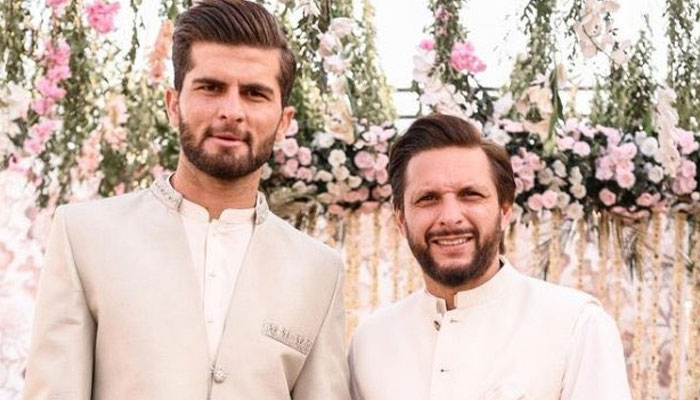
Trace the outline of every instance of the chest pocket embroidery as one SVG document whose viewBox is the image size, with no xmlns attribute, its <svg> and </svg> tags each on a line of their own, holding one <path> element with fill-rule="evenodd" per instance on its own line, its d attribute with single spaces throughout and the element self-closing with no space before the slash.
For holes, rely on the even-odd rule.
<svg viewBox="0 0 700 400">
<path fill-rule="evenodd" d="M 263 323 L 262 334 L 298 351 L 304 355 L 308 355 L 313 344 L 312 340 L 300 334 L 294 332 L 277 322 L 271 321 L 264 321 Z"/>
</svg>

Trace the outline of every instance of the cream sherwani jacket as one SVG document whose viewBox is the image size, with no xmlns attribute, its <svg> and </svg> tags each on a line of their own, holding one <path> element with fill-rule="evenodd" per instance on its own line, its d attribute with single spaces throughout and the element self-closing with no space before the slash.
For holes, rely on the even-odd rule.
<svg viewBox="0 0 700 400">
<path fill-rule="evenodd" d="M 26 374 L 24 399 L 108 400 L 287 399 L 349 399 L 348 376 L 344 345 L 344 313 L 342 297 L 342 262 L 334 251 L 301 233 L 268 211 L 263 194 L 258 195 L 254 231 L 234 291 L 217 356 L 210 360 L 199 284 L 191 261 L 184 229 L 177 210 L 182 197 L 161 178 L 148 190 L 97 201 L 59 207 L 56 212 L 36 304 L 36 315 Z"/>
<path fill-rule="evenodd" d="M 614 322 L 603 310 L 597 300 L 582 292 L 552 284 L 520 274 L 504 259 L 504 265 L 495 276 L 479 287 L 458 293 L 455 297 L 456 308 L 447 312 L 444 299 L 439 299 L 422 290 L 369 318 L 356 332 L 350 352 L 352 391 L 354 400 L 631 400 L 620 337 Z"/>
</svg>

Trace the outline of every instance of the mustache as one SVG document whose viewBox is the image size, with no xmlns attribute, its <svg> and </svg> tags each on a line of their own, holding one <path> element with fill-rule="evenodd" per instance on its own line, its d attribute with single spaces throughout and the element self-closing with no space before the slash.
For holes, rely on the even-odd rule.
<svg viewBox="0 0 700 400">
<path fill-rule="evenodd" d="M 477 231 L 472 228 L 461 228 L 459 229 L 446 229 L 431 231 L 426 233 L 425 238 L 426 242 L 439 237 L 448 236 L 470 235 L 478 239 L 479 236 Z"/>
</svg>

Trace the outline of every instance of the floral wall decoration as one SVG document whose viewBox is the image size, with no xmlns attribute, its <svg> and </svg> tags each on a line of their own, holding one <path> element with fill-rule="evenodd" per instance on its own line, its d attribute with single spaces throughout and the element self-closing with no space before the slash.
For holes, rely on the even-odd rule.
<svg viewBox="0 0 700 400">
<path fill-rule="evenodd" d="M 634 398 L 692 398 L 700 389 L 700 179 L 700 8 L 693 1 L 665 0 L 668 76 L 660 81 L 655 73 L 651 29 L 647 26 L 637 38 L 623 37 L 615 25 L 623 3 L 616 0 L 526 0 L 519 15 L 526 40 L 507 83 L 497 92 L 480 84 L 481 72 L 494 67 L 483 62 L 485 49 L 472 39 L 461 15 L 471 2 L 458 0 L 425 0 L 432 17 L 413 57 L 413 90 L 418 96 L 421 114 L 439 111 L 471 120 L 482 129 L 486 137 L 507 147 L 516 179 L 515 219 L 507 235 L 507 252 L 520 270 L 558 283 L 574 286 L 597 295 L 621 328 Z M 36 286 L 47 231 L 56 205 L 120 194 L 147 187 L 157 175 L 175 169 L 179 152 L 178 137 L 166 118 L 163 93 L 171 83 L 170 53 L 174 18 L 192 2 L 185 0 L 164 0 L 157 4 L 158 26 L 150 37 L 143 34 L 150 3 L 141 1 L 93 0 L 12 0 L 0 4 L 0 238 L 0 398 L 16 398 L 19 391 Z M 298 76 L 290 98 L 297 116 L 264 168 L 262 185 L 274 210 L 300 228 L 340 249 L 345 254 L 348 336 L 369 311 L 420 288 L 420 270 L 392 222 L 387 168 L 389 147 L 398 136 L 392 93 L 378 62 L 372 1 L 258 0 L 278 17 L 298 59 Z M 606 65 L 592 81 L 595 89 L 588 116 L 576 111 L 575 98 L 565 107 L 562 91 L 576 88 L 573 66 L 593 62 Z M 131 39 L 126 45 L 119 43 L 115 32 L 122 29 Z"/>
</svg>

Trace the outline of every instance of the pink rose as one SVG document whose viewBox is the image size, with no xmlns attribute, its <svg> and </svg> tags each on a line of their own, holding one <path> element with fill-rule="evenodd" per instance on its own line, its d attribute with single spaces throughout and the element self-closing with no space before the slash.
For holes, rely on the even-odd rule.
<svg viewBox="0 0 700 400">
<path fill-rule="evenodd" d="M 561 151 L 569 150 L 573 148 L 575 141 L 576 140 L 572 137 L 568 136 L 561 138 L 558 139 L 557 144 L 558 146 Z"/>
<path fill-rule="evenodd" d="M 72 75 L 70 69 L 68 65 L 55 65 L 48 70 L 46 75 L 50 81 L 57 82 L 68 78 Z"/>
<path fill-rule="evenodd" d="M 311 169 L 305 167 L 301 167 L 297 170 L 296 175 L 296 177 L 307 182 L 310 182 L 313 178 L 313 173 Z"/>
<path fill-rule="evenodd" d="M 297 170 L 299 166 L 298 160 L 294 159 L 288 159 L 284 164 L 281 169 L 281 172 L 285 177 L 290 178 L 294 178 L 296 174 Z"/>
<path fill-rule="evenodd" d="M 620 142 L 621 138 L 619 131 L 613 128 L 598 126 L 597 128 L 607 137 L 609 146 L 610 145 L 616 145 Z M 585 135 L 586 134 L 582 129 L 582 133 Z"/>
<path fill-rule="evenodd" d="M 374 182 L 375 180 L 376 171 L 372 168 L 365 168 L 367 169 L 363 169 L 360 171 L 360 175 L 366 180 L 370 182 Z"/>
<path fill-rule="evenodd" d="M 464 42 L 456 42 L 453 47 L 450 57 L 450 65 L 456 70 L 461 72 L 466 71 L 473 73 L 481 72 L 487 67 L 479 58 L 474 55 L 474 48 L 470 41 L 466 41 Z"/>
<path fill-rule="evenodd" d="M 620 146 L 620 149 L 625 158 L 629 160 L 633 159 L 636 156 L 637 152 L 637 146 L 633 143 L 624 143 L 624 144 Z"/>
<path fill-rule="evenodd" d="M 548 209 L 552 209 L 557 205 L 558 195 L 557 193 L 551 190 L 547 190 L 542 194 L 541 199 L 541 203 L 544 208 Z M 528 204 L 529 206 L 529 201 Z"/>
<path fill-rule="evenodd" d="M 356 191 L 348 191 L 350 192 L 343 193 L 341 197 L 344 202 L 350 203 L 354 203 L 360 201 L 360 196 L 358 192 Z"/>
<path fill-rule="evenodd" d="M 114 29 L 114 17 L 118 12 L 120 7 L 120 3 L 107 4 L 100 0 L 97 0 L 85 8 L 88 15 L 88 23 L 99 33 L 104 34 L 108 33 Z"/>
<path fill-rule="evenodd" d="M 370 192 L 368 188 L 364 186 L 356 190 L 357 193 L 360 201 L 365 201 L 369 198 L 370 194 Z"/>
<path fill-rule="evenodd" d="M 616 180 L 618 184 L 621 188 L 627 189 L 631 189 L 633 187 L 636 180 L 634 174 L 630 172 L 623 172 L 622 174 L 618 174 Z"/>
<path fill-rule="evenodd" d="M 55 47 L 51 39 L 47 39 L 44 43 L 44 60 L 50 65 L 68 65 L 70 57 L 71 52 L 71 48 L 64 39 L 60 39 Z"/>
<path fill-rule="evenodd" d="M 611 179 L 614 175 L 613 166 L 611 160 L 607 155 L 598 159 L 596 165 L 595 177 L 599 180 L 607 180 Z"/>
<path fill-rule="evenodd" d="M 654 203 L 654 198 L 650 193 L 644 192 L 636 199 L 636 204 L 642 207 L 651 207 L 655 202 Z"/>
<path fill-rule="evenodd" d="M 312 154 L 310 149 L 306 147 L 300 147 L 297 154 L 297 157 L 301 165 L 307 166 L 308 165 L 312 162 Z"/>
<path fill-rule="evenodd" d="M 388 173 L 386 169 L 381 169 L 376 171 L 375 177 L 378 184 L 383 184 L 387 182 L 388 178 Z"/>
<path fill-rule="evenodd" d="M 339 205 L 337 204 L 333 204 L 328 207 L 328 212 L 333 215 L 342 216 L 346 215 L 345 214 L 345 209 Z"/>
<path fill-rule="evenodd" d="M 373 198 L 380 200 L 391 197 L 392 192 L 391 187 L 388 183 L 387 185 L 379 186 L 378 186 L 373 189 L 372 194 Z"/>
<path fill-rule="evenodd" d="M 542 196 L 539 194 L 534 194 L 529 197 L 527 201 L 527 205 L 532 211 L 536 212 L 541 210 L 543 205 L 542 202 Z"/>
<path fill-rule="evenodd" d="M 433 39 L 424 39 L 420 41 L 419 47 L 422 49 L 428 51 L 433 50 L 435 46 L 435 40 Z"/>
<path fill-rule="evenodd" d="M 374 211 L 379 207 L 379 203 L 375 201 L 364 201 L 360 207 L 360 212 L 365 213 L 370 213 Z"/>
<path fill-rule="evenodd" d="M 280 147 L 285 156 L 290 157 L 294 157 L 297 153 L 299 151 L 299 147 L 297 142 L 296 139 L 292 138 L 287 138 L 281 141 Z"/>
<path fill-rule="evenodd" d="M 44 77 L 45 78 L 41 78 L 37 84 L 37 88 L 41 95 L 47 98 L 50 98 L 54 100 L 61 100 L 66 94 L 66 90 L 57 86 L 57 83 L 50 80 Z"/>
<path fill-rule="evenodd" d="M 606 188 L 605 188 L 599 192 L 599 198 L 603 204 L 609 207 L 616 203 L 616 197 L 615 193 L 612 192 Z"/>
<path fill-rule="evenodd" d="M 692 178 L 687 178 L 679 176 L 673 181 L 672 188 L 673 192 L 678 195 L 684 195 L 692 193 L 695 189 L 698 183 Z"/>
<path fill-rule="evenodd" d="M 589 155 L 591 151 L 590 147 L 587 142 L 579 141 L 573 145 L 573 150 L 574 154 L 576 154 L 582 157 L 585 157 Z"/>
<path fill-rule="evenodd" d="M 51 112 L 56 104 L 54 100 L 50 98 L 41 98 L 33 101 L 31 105 L 32 110 L 41 116 L 45 116 Z"/>
<path fill-rule="evenodd" d="M 677 137 L 677 141 L 681 151 L 682 155 L 687 155 L 692 153 L 700 148 L 700 144 L 695 140 L 695 136 L 693 132 L 680 129 L 676 129 Z"/>
<path fill-rule="evenodd" d="M 682 159 L 681 162 L 680 166 L 678 170 L 678 175 L 683 176 L 681 177 L 691 178 L 695 177 L 697 172 L 696 169 L 697 168 L 695 163 L 686 159 Z"/>
<path fill-rule="evenodd" d="M 373 166 L 374 160 L 371 154 L 365 151 L 361 151 L 356 154 L 354 158 L 354 162 L 357 167 L 361 169 L 367 169 Z"/>
<path fill-rule="evenodd" d="M 380 153 L 382 154 L 378 154 L 374 163 L 374 168 L 378 170 L 385 170 L 389 162 L 389 158 L 386 154 Z"/>
</svg>

